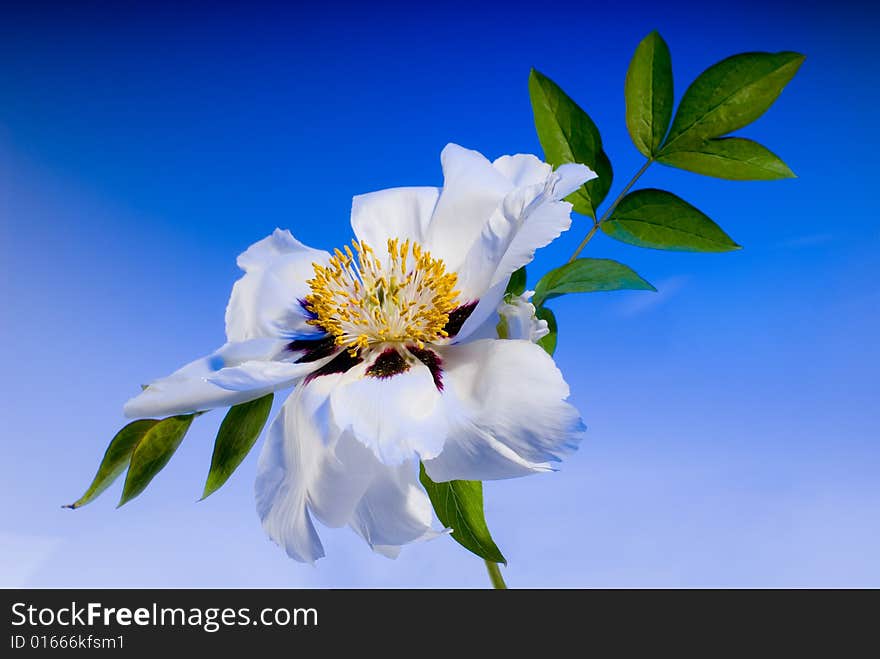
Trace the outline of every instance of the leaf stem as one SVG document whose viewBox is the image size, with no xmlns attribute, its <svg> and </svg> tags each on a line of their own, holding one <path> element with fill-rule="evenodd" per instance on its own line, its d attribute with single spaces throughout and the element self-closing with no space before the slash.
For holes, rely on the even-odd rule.
<svg viewBox="0 0 880 659">
<path fill-rule="evenodd" d="M 575 260 L 583 250 L 595 234 L 602 223 L 608 219 L 623 198 L 654 161 L 653 156 L 646 160 L 646 161 L 630 180 L 608 208 L 598 220 L 594 220 L 593 226 L 572 255 L 568 260 L 569 263 Z"/>
<path fill-rule="evenodd" d="M 494 589 L 507 589 L 507 586 L 501 574 L 500 569 L 497 563 L 488 560 L 484 560 L 489 576 L 491 582 Z"/>
</svg>

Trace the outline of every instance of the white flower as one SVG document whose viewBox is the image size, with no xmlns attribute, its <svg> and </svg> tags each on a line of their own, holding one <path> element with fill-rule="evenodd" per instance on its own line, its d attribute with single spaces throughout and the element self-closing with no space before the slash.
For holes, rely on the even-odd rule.
<svg viewBox="0 0 880 659">
<path fill-rule="evenodd" d="M 354 197 L 352 209 L 353 247 L 331 254 L 307 247 L 281 229 L 247 249 L 237 261 L 246 274 L 234 284 L 226 315 L 227 343 L 217 351 L 155 382 L 125 406 L 127 416 L 164 416 L 233 405 L 296 385 L 271 427 L 259 461 L 256 491 L 258 511 L 266 532 L 296 560 L 311 562 L 324 555 L 312 518 L 332 527 L 349 525 L 376 550 L 394 557 L 402 544 L 433 536 L 431 504 L 418 481 L 419 459 L 433 481 L 505 479 L 545 471 L 580 440 L 583 429 L 578 412 L 566 402 L 570 391 L 551 358 L 534 342 L 535 329 L 513 335 L 519 340 L 499 340 L 493 330 L 501 312 L 509 320 L 535 308 L 524 299 L 507 304 L 502 299 L 509 276 L 570 225 L 571 204 L 560 200 L 596 175 L 583 165 L 563 165 L 555 171 L 532 155 L 503 156 L 492 163 L 478 153 L 450 144 L 442 152 L 444 188 L 420 187 L 390 189 Z"/>
</svg>

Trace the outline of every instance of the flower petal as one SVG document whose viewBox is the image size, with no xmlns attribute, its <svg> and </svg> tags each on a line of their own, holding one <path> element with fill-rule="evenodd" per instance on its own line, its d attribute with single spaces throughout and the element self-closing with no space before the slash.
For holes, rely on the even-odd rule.
<svg viewBox="0 0 880 659">
<path fill-rule="evenodd" d="M 435 257 L 443 260 L 447 270 L 457 272 L 461 303 L 479 300 L 482 308 L 476 309 L 455 340 L 463 341 L 491 315 L 500 303 L 506 281 L 512 272 L 531 261 L 537 248 L 545 246 L 570 226 L 571 205 L 560 200 L 595 175 L 588 167 L 576 164 L 564 165 L 555 170 L 532 155 L 503 156 L 493 163 L 477 152 L 450 143 L 441 154 L 444 176 L 444 184 L 427 230 L 424 246 Z"/>
<path fill-rule="evenodd" d="M 516 187 L 520 187 L 541 184 L 552 174 L 553 167 L 531 154 L 502 155 L 492 163 L 493 167 L 508 179 Z"/>
<path fill-rule="evenodd" d="M 443 348 L 445 395 L 450 420 L 450 434 L 440 455 L 424 462 L 428 474 L 434 481 L 463 480 L 485 480 L 509 478 L 552 469 L 549 464 L 575 448 L 582 437 L 584 428 L 576 409 L 566 402 L 570 391 L 552 359 L 538 346 L 528 341 L 488 339 Z"/>
<path fill-rule="evenodd" d="M 274 361 L 247 361 L 237 366 L 222 369 L 204 378 L 208 382 L 229 391 L 273 390 L 287 388 L 333 359 L 334 354 L 318 360 L 302 363 Z"/>
<path fill-rule="evenodd" d="M 436 258 L 443 259 L 448 271 L 458 271 L 471 245 L 478 240 L 484 226 L 495 212 L 504 198 L 513 188 L 512 183 L 481 154 L 454 144 L 449 144 L 443 150 L 441 156 L 444 178 L 444 184 L 428 228 L 426 242 L 423 246 Z M 471 291 L 463 290 L 463 301 L 467 301 Z"/>
<path fill-rule="evenodd" d="M 501 302 L 507 281 L 512 273 L 532 260 L 537 249 L 550 243 L 571 225 L 571 204 L 560 200 L 572 187 L 596 176 L 589 169 L 581 165 L 572 165 L 549 173 L 545 180 L 516 188 L 503 199 L 499 208 L 485 225 L 479 239 L 472 246 L 459 271 L 460 287 L 481 301 L 456 338 L 457 342 L 463 341 L 493 313 Z M 512 163 L 518 163 L 518 169 L 512 173 L 518 181 L 532 181 L 538 172 L 548 172 L 534 156 L 516 156 L 504 163 L 507 169 L 513 170 Z"/>
<path fill-rule="evenodd" d="M 432 529 L 433 511 L 430 500 L 418 481 L 418 461 L 410 460 L 398 466 L 378 465 L 375 478 L 361 500 L 350 523 L 352 528 L 367 541 L 373 549 L 389 557 L 396 557 L 400 545 L 435 537 L 441 534 Z"/>
<path fill-rule="evenodd" d="M 324 556 L 324 550 L 306 505 L 308 476 L 315 468 L 315 447 L 321 447 L 320 437 L 312 437 L 306 430 L 297 428 L 292 403 L 298 392 L 294 392 L 270 427 L 266 441 L 259 457 L 255 487 L 257 511 L 265 531 L 273 541 L 280 545 L 290 557 L 298 561 L 311 563 Z"/>
<path fill-rule="evenodd" d="M 331 408 L 335 422 L 343 430 L 350 429 L 356 439 L 372 450 L 381 463 L 395 466 L 414 458 L 428 459 L 437 456 L 442 448 L 448 426 L 441 403 L 441 396 L 430 370 L 419 361 L 405 372 L 389 377 L 375 377 L 365 374 L 369 366 L 365 363 L 351 369 L 340 378 L 330 395 Z"/>
<path fill-rule="evenodd" d="M 547 245 L 570 227 L 572 205 L 562 200 L 558 183 L 563 179 L 557 171 L 541 186 L 531 186 L 520 188 L 506 197 L 502 205 L 503 221 L 490 222 L 481 242 L 476 245 L 472 258 L 486 257 L 497 249 L 496 245 L 504 245 L 502 258 L 497 263 L 490 285 L 502 280 L 506 281 L 513 272 L 533 260 L 536 249 Z M 588 168 L 582 166 L 581 176 L 575 180 L 585 181 L 594 176 Z M 492 220 L 499 220 L 498 215 Z"/>
<path fill-rule="evenodd" d="M 319 329 L 307 324 L 309 317 L 300 303 L 310 291 L 306 281 L 314 276 L 313 262 L 325 263 L 330 254 L 306 246 L 294 238 L 289 231 L 277 229 L 270 236 L 254 244 L 238 257 L 237 264 L 246 273 L 234 285 L 226 312 L 226 332 L 229 341 L 242 341 L 258 337 L 293 338 L 319 334 Z"/>
<path fill-rule="evenodd" d="M 552 167 L 532 154 L 519 154 L 500 157 L 493 162 L 493 166 L 512 181 L 513 185 L 518 188 L 536 185 L 544 186 L 547 181 L 556 175 L 552 195 L 557 200 L 562 199 L 576 190 L 584 183 L 597 177 L 596 174 L 583 165 L 572 163 L 562 164 L 554 171 Z"/>
<path fill-rule="evenodd" d="M 341 459 L 337 452 L 339 433 L 333 430 L 328 412 L 327 391 L 320 384 L 312 383 L 296 389 L 285 403 L 270 429 L 259 459 L 255 489 L 258 514 L 268 535 L 296 560 L 311 563 L 325 554 L 311 517 L 312 511 L 329 525 L 340 526 L 348 523 L 358 502 L 372 479 L 372 467 L 368 462 L 366 467 L 359 469 L 357 460 Z M 371 459 L 370 452 L 352 440 L 348 443 Z"/>
<path fill-rule="evenodd" d="M 433 535 L 430 502 L 413 477 L 408 477 L 404 467 L 387 467 L 379 463 L 370 450 L 348 433 L 341 433 L 333 422 L 328 397 L 341 375 L 334 375 L 316 380 L 300 387 L 292 394 L 273 423 L 259 459 L 256 487 L 257 508 L 265 530 L 294 560 L 313 562 L 325 554 L 312 520 L 312 515 L 329 526 L 337 527 L 349 524 L 380 553 L 396 557 L 400 545 Z M 406 467 L 415 475 L 416 464 L 411 461 Z"/>
<path fill-rule="evenodd" d="M 223 370 L 236 367 L 243 363 L 255 360 L 272 360 L 284 350 L 285 341 L 262 338 L 236 343 L 228 343 L 210 355 L 194 361 L 179 369 L 170 375 L 152 382 L 146 389 L 125 404 L 124 413 L 129 417 L 165 416 L 188 413 L 232 405 L 259 397 L 271 390 L 264 387 L 234 391 L 220 387 L 210 382 L 206 378 L 215 376 Z"/>
<path fill-rule="evenodd" d="M 396 238 L 402 241 L 408 240 L 421 244 L 425 242 L 425 234 L 439 195 L 439 189 L 434 187 L 402 187 L 383 190 L 354 197 L 352 202 L 351 225 L 354 233 L 358 240 L 366 243 L 380 254 L 386 251 L 388 239 Z"/>
</svg>

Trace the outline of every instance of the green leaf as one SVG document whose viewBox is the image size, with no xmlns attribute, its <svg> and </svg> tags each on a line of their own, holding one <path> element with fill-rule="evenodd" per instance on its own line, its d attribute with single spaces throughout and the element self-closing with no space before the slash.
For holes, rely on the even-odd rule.
<svg viewBox="0 0 880 659">
<path fill-rule="evenodd" d="M 602 230 L 611 237 L 626 243 L 642 247 L 669 250 L 707 252 L 724 252 L 740 248 L 717 224 L 697 209 L 672 193 L 655 189 L 645 189 L 633 192 L 624 197 L 615 209 L 610 218 L 601 224 Z"/>
<path fill-rule="evenodd" d="M 159 422 L 154 419 L 143 419 L 131 422 L 121 429 L 114 437 L 108 446 L 94 479 L 84 494 L 75 502 L 64 507 L 74 509 L 81 507 L 89 503 L 99 496 L 105 489 L 110 486 L 128 465 L 132 451 L 145 433 Z"/>
<path fill-rule="evenodd" d="M 744 138 L 731 137 L 706 140 L 687 149 L 673 151 L 659 156 L 658 162 L 707 176 L 733 180 L 773 180 L 796 177 L 795 175 L 781 159 L 762 145 Z"/>
<path fill-rule="evenodd" d="M 551 357 L 554 353 L 557 345 L 558 331 L 558 326 L 555 316 L 551 310 L 542 306 L 536 308 L 536 318 L 545 320 L 548 324 L 549 334 L 538 340 L 537 344 L 543 348 Z"/>
<path fill-rule="evenodd" d="M 206 498 L 222 486 L 246 457 L 258 438 L 268 418 L 275 394 L 269 393 L 263 397 L 231 407 L 221 424 L 215 441 L 211 464 L 202 499 Z"/>
<path fill-rule="evenodd" d="M 547 300 L 568 293 L 607 291 L 624 289 L 633 290 L 656 290 L 653 286 L 626 265 L 609 259 L 581 258 L 548 272 L 537 283 L 533 300 L 536 307 L 541 306 Z"/>
<path fill-rule="evenodd" d="M 577 212 L 595 218 L 596 210 L 609 191 L 613 176 L 611 164 L 603 149 L 600 134 L 592 119 L 554 82 L 533 68 L 529 78 L 529 88 L 536 129 L 547 162 L 555 167 L 568 163 L 579 163 L 587 165 L 597 174 L 597 178 L 589 181 L 567 198 Z"/>
<path fill-rule="evenodd" d="M 654 31 L 640 42 L 632 59 L 625 79 L 626 122 L 631 137 L 635 145 L 642 154 L 649 157 L 655 154 L 665 135 L 671 121 L 674 100 L 673 93 L 673 78 L 670 52 L 667 45 L 658 32 Z"/>
<path fill-rule="evenodd" d="M 518 296 L 523 294 L 526 289 L 526 267 L 524 266 L 513 273 L 510 278 L 504 295 L 511 295 Z"/>
<path fill-rule="evenodd" d="M 466 481 L 462 480 L 436 483 L 430 479 L 425 470 L 424 465 L 420 465 L 420 480 L 428 494 L 438 518 L 443 525 L 452 529 L 452 538 L 468 550 L 488 561 L 506 564 L 506 560 L 492 538 L 486 523 L 483 510 L 482 482 L 478 481 Z"/>
<path fill-rule="evenodd" d="M 682 149 L 708 138 L 721 136 L 743 127 L 759 118 L 772 104 L 800 67 L 806 57 L 796 52 L 765 53 L 761 51 L 736 55 L 719 62 L 702 73 L 686 91 L 681 101 L 665 144 L 661 150 L 663 154 Z"/>
<path fill-rule="evenodd" d="M 182 441 L 194 418 L 194 413 L 166 418 L 158 422 L 144 434 L 133 450 L 130 465 L 126 477 L 122 496 L 118 505 L 121 506 L 139 495 L 168 462 Z"/>
</svg>

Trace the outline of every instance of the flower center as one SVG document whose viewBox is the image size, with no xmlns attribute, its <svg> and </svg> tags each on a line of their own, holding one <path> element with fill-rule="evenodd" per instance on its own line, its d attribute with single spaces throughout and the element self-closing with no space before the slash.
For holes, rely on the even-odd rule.
<svg viewBox="0 0 880 659">
<path fill-rule="evenodd" d="M 421 350 L 425 344 L 449 336 L 445 328 L 451 311 L 456 308 L 459 291 L 454 290 L 457 277 L 455 273 L 447 273 L 442 260 L 433 258 L 416 243 L 390 238 L 387 244 L 388 258 L 380 259 L 366 243 L 353 241 L 354 253 L 347 245 L 343 251 L 336 249 L 327 266 L 314 263 L 315 277 L 307 282 L 312 289 L 305 299 L 305 308 L 316 317 L 307 321 L 334 336 L 336 345 L 348 348 L 351 353 L 383 343 L 413 343 Z"/>
</svg>

